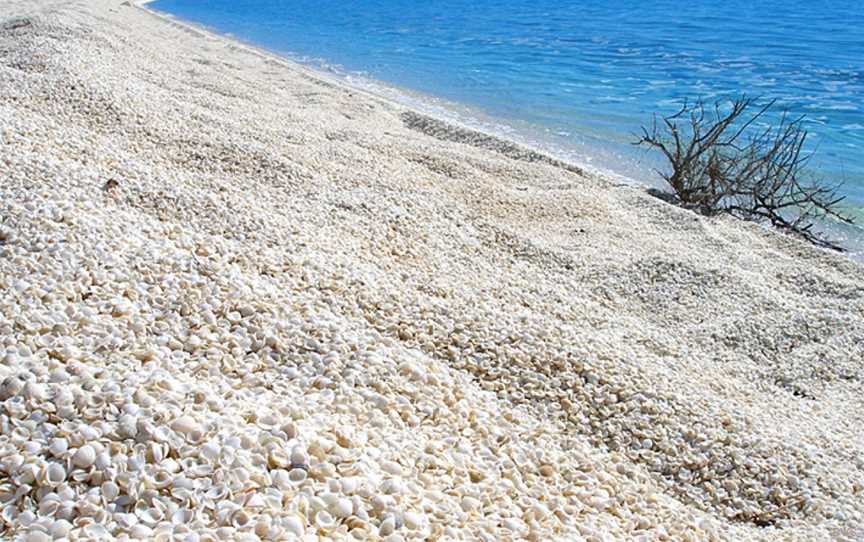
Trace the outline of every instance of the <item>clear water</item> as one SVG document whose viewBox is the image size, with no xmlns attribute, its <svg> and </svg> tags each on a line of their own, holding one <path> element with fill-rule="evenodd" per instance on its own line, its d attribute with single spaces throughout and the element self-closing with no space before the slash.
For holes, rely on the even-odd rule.
<svg viewBox="0 0 864 542">
<path fill-rule="evenodd" d="M 236 0 L 158 0 L 149 6 L 300 60 L 331 69 L 356 82 L 380 81 L 393 87 L 417 91 L 446 108 L 557 151 L 561 154 L 636 178 L 649 179 L 659 163 L 654 155 L 631 146 L 641 125 L 650 122 L 652 114 L 674 112 L 684 98 L 719 99 L 743 92 L 778 99 L 778 107 L 807 116 L 811 147 L 816 153 L 811 166 L 827 181 L 844 181 L 843 192 L 852 211 L 864 222 L 864 52 L 864 2 L 843 0 L 688 0 L 584 0 Z M 861 232 L 844 231 L 856 238 Z"/>
</svg>

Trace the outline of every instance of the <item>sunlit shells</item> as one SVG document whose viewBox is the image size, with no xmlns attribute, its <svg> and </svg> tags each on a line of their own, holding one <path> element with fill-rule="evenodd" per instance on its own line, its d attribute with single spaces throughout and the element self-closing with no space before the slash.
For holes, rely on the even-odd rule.
<svg viewBox="0 0 864 542">
<path fill-rule="evenodd" d="M 305 528 L 304 521 L 299 517 L 295 515 L 289 515 L 282 520 L 281 523 L 286 532 L 298 537 L 305 535 Z"/>
<path fill-rule="evenodd" d="M 314 523 L 317 528 L 324 531 L 328 531 L 333 529 L 336 525 L 336 521 L 331 514 L 326 511 L 322 510 L 316 513 L 314 519 Z"/>
<path fill-rule="evenodd" d="M 76 450 L 72 456 L 72 464 L 77 467 L 86 469 L 92 466 L 96 459 L 96 453 L 94 449 L 91 445 L 87 444 Z"/>
<path fill-rule="evenodd" d="M 44 467 L 40 479 L 43 484 L 53 487 L 58 485 L 65 481 L 66 477 L 66 471 L 63 465 L 59 463 L 50 463 Z"/>
<path fill-rule="evenodd" d="M 190 416 L 181 416 L 173 421 L 170 426 L 173 430 L 185 435 L 194 431 L 198 428 L 198 424 L 195 419 Z"/>
<path fill-rule="evenodd" d="M 349 517 L 352 513 L 353 509 L 353 505 L 350 499 L 344 498 L 338 498 L 330 505 L 329 509 L 332 515 L 336 518 L 343 519 Z"/>
<path fill-rule="evenodd" d="M 194 542 L 322 539 L 420 542 L 427 540 L 858 540 L 864 509 L 861 450 L 862 277 L 858 265 L 718 217 L 701 217 L 594 174 L 582 174 L 542 155 L 322 80 L 309 71 L 129 6 L 84 0 L 67 9 L 44 0 L 0 4 L 0 285 L 0 538 L 12 540 L 141 540 Z"/>
</svg>

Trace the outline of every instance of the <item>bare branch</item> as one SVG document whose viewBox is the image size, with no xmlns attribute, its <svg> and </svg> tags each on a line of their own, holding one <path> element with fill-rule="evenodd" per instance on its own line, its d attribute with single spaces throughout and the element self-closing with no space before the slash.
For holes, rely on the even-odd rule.
<svg viewBox="0 0 864 542">
<path fill-rule="evenodd" d="M 726 213 L 744 219 L 768 224 L 818 245 L 838 250 L 842 248 L 814 232 L 814 223 L 829 218 L 852 224 L 852 219 L 842 214 L 838 207 L 844 198 L 838 195 L 839 186 L 830 186 L 808 177 L 807 166 L 813 154 L 803 151 L 809 133 L 803 128 L 805 117 L 789 118 L 787 112 L 782 113 L 777 124 L 755 129 L 777 102 L 773 99 L 759 106 L 756 99 L 742 96 L 730 101 L 727 108 L 717 101 L 709 110 L 701 99 L 691 103 L 686 101 L 676 113 L 661 118 L 662 124 L 655 115 L 650 129 L 643 127 L 641 139 L 636 143 L 658 149 L 672 165 L 671 173 L 660 174 L 672 188 L 679 204 L 707 215 Z"/>
</svg>

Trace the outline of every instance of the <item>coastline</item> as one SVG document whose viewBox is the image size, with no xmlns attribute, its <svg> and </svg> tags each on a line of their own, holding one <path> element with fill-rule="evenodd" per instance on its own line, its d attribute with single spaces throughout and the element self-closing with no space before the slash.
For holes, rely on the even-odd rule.
<svg viewBox="0 0 864 542">
<path fill-rule="evenodd" d="M 33 420 L 1 445 L 4 458 L 0 481 L 13 513 L 0 536 L 63 532 L 92 537 L 202 534 L 210 539 L 353 538 L 396 540 L 537 539 L 854 540 L 864 534 L 862 338 L 864 334 L 864 269 L 857 263 L 753 225 L 729 219 L 705 219 L 511 142 L 444 123 L 286 60 L 143 9 L 108 0 L 64 4 L 43 0 L 0 7 L 0 137 L 7 180 L 0 189 L 0 286 L 11 294 L 0 301 L 0 402 L 15 420 Z M 27 482 L 55 487 L 58 505 Z M 37 503 L 39 513 L 25 523 L 20 514 Z"/>
<path fill-rule="evenodd" d="M 538 131 L 515 127 L 514 120 L 500 120 L 474 108 L 366 77 L 362 77 L 359 81 L 352 80 L 354 75 L 347 73 L 336 73 L 324 67 L 304 62 L 291 56 L 207 27 L 195 21 L 182 19 L 172 14 L 147 7 L 156 0 L 137 0 L 134 5 L 171 24 L 175 24 L 215 40 L 222 39 L 276 62 L 284 62 L 289 67 L 346 89 L 363 93 L 368 97 L 389 102 L 392 106 L 426 116 L 449 125 L 456 131 L 467 130 L 498 141 L 504 146 L 516 145 L 534 153 L 545 155 L 557 161 L 569 164 L 593 176 L 617 185 L 624 185 L 650 193 L 657 190 L 668 193 L 669 187 L 661 179 L 655 168 L 662 166 L 661 157 L 657 156 L 655 167 L 638 163 L 642 160 L 651 161 L 646 153 L 641 160 L 635 160 L 635 156 L 624 156 L 609 148 L 603 148 L 599 142 L 590 143 L 588 147 L 578 152 L 573 148 L 567 148 L 542 137 Z M 817 222 L 816 229 L 825 231 L 827 237 L 835 239 L 844 247 L 845 256 L 859 263 L 864 263 L 864 227 L 859 216 L 854 226 L 831 221 Z M 849 216 L 857 216 L 864 212 L 864 208 L 852 207 L 848 209 Z M 783 235 L 767 224 L 764 229 Z M 601 165 L 594 165 L 599 156 Z"/>
<path fill-rule="evenodd" d="M 133 4 L 140 9 L 170 24 L 177 25 L 211 39 L 225 41 L 274 62 L 283 63 L 291 69 L 302 72 L 311 77 L 321 79 L 349 91 L 360 92 L 373 99 L 382 100 L 397 108 L 428 116 L 452 126 L 455 130 L 468 130 L 499 141 L 504 145 L 516 145 L 534 153 L 545 155 L 554 160 L 569 164 L 592 175 L 616 183 L 625 183 L 639 189 L 660 188 L 656 182 L 652 183 L 619 173 L 609 168 L 594 166 L 586 161 L 570 158 L 566 149 L 545 146 L 532 142 L 532 138 L 515 136 L 504 131 L 511 127 L 478 111 L 456 112 L 467 108 L 462 104 L 450 103 L 444 100 L 370 79 L 357 84 L 346 80 L 347 74 L 333 74 L 320 67 L 309 65 L 273 50 L 248 42 L 237 36 L 226 35 L 196 22 L 183 19 L 149 7 L 156 0 L 136 0 Z"/>
</svg>

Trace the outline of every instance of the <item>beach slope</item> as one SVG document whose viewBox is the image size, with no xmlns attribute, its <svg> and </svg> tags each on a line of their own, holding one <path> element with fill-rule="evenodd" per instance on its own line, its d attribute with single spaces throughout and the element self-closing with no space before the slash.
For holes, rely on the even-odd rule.
<svg viewBox="0 0 864 542">
<path fill-rule="evenodd" d="M 742 221 L 702 218 L 623 185 L 505 141 L 453 126 L 341 84 L 302 67 L 117 0 L 13 0 L 0 4 L 0 538 L 33 540 L 121 538 L 211 540 L 574 540 L 863 540 L 864 530 L 864 268 L 844 258 Z"/>
</svg>

